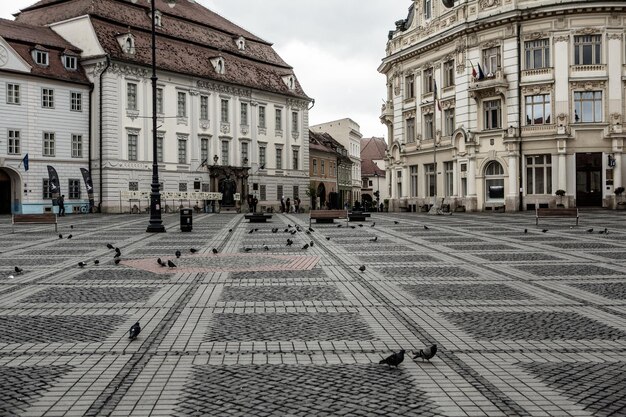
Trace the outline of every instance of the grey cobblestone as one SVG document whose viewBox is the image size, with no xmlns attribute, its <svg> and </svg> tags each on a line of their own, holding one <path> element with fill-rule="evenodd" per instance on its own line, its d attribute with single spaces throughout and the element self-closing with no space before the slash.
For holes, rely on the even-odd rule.
<svg viewBox="0 0 626 417">
<path fill-rule="evenodd" d="M 404 288 L 417 299 L 454 300 L 529 300 L 536 298 L 505 284 L 426 284 L 423 285 L 400 285 Z"/>
<path fill-rule="evenodd" d="M 158 287 L 58 287 L 45 289 L 19 301 L 23 303 L 115 303 L 138 302 L 143 302 L 150 298 L 158 289 Z"/>
<path fill-rule="evenodd" d="M 620 300 L 626 300 L 626 282 L 608 282 L 606 283 L 579 283 L 569 284 L 575 287 L 601 296 L 609 299 Z"/>
<path fill-rule="evenodd" d="M 397 277 L 477 277 L 477 274 L 460 267 L 434 266 L 428 267 L 409 266 L 411 267 L 378 267 L 375 269 L 383 275 L 390 278 Z"/>
<path fill-rule="evenodd" d="M 121 324 L 125 321 L 125 317 L 117 316 L 94 315 L 86 316 L 69 316 L 51 315 L 29 316 L 5 315 L 0 317 L 0 328 L 3 332 L 0 342 L 9 343 L 40 343 L 63 342 L 86 342 L 103 340 Z"/>
<path fill-rule="evenodd" d="M 624 273 L 607 268 L 595 265 L 583 264 L 559 264 L 557 268 L 555 265 L 532 265 L 514 266 L 514 268 L 524 271 L 537 276 L 587 276 L 591 275 L 614 276 L 625 275 L 626 273 Z"/>
<path fill-rule="evenodd" d="M 269 302 L 280 301 L 300 301 L 309 300 L 314 301 L 337 300 L 344 300 L 345 298 L 337 288 L 332 286 L 319 286 L 307 285 L 305 286 L 267 286 L 235 287 L 231 286 L 225 287 L 221 294 L 220 301 L 265 301 Z"/>
</svg>

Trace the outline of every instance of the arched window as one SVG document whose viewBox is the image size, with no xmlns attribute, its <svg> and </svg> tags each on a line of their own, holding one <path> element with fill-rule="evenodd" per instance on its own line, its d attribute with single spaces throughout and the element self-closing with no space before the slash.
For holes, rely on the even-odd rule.
<svg viewBox="0 0 626 417">
<path fill-rule="evenodd" d="M 502 165 L 496 161 L 491 161 L 485 169 L 485 198 L 486 202 L 504 202 L 504 171 Z"/>
</svg>

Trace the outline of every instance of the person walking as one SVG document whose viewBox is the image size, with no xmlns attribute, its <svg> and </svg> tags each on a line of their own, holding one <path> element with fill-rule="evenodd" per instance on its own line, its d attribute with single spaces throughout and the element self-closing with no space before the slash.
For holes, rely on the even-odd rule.
<svg viewBox="0 0 626 417">
<path fill-rule="evenodd" d="M 57 203 L 59 207 L 59 216 L 65 216 L 64 196 L 65 195 L 62 195 L 57 199 Z"/>
<path fill-rule="evenodd" d="M 282 196 L 281 201 L 281 212 L 284 213 L 286 208 L 284 196 Z"/>
<path fill-rule="evenodd" d="M 256 196 L 254 196 L 252 200 L 252 212 L 255 213 L 257 208 L 258 200 Z"/>
<path fill-rule="evenodd" d="M 290 208 L 291 205 L 290 198 L 287 198 L 286 201 L 286 211 L 287 213 L 291 213 Z"/>
</svg>

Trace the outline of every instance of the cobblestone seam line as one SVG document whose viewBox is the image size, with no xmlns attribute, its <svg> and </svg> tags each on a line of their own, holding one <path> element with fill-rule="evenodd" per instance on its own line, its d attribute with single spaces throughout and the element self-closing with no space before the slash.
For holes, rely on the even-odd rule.
<svg viewBox="0 0 626 417">
<path fill-rule="evenodd" d="M 184 307 L 195 293 L 204 278 L 204 274 L 195 274 L 194 280 L 190 282 L 188 287 L 173 304 L 156 329 L 152 330 L 137 353 L 133 354 L 131 359 L 127 363 L 118 373 L 85 413 L 86 416 L 109 416 L 115 409 L 150 360 L 156 354 L 156 347 L 161 343 L 177 320 L 182 312 Z M 229 233 L 219 247 L 220 249 L 226 246 L 227 242 L 233 235 Z M 240 219 L 234 227 L 235 227 L 242 221 Z"/>
</svg>

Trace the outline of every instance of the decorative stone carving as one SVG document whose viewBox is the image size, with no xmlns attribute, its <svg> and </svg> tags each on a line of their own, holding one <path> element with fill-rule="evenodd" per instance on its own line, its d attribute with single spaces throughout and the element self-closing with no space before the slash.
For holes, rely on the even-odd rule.
<svg viewBox="0 0 626 417">
<path fill-rule="evenodd" d="M 604 89 L 606 85 L 606 81 L 595 81 L 587 80 L 589 81 L 572 82 L 571 85 L 571 89 L 574 90 L 582 90 L 589 91 L 593 90 Z"/>
<path fill-rule="evenodd" d="M 223 134 L 229 134 L 231 129 L 230 124 L 231 123 L 227 123 L 221 122 L 220 125 L 220 132 Z"/>
<path fill-rule="evenodd" d="M 411 110 L 406 112 L 403 114 L 403 117 L 405 120 L 411 118 L 415 118 L 416 116 L 416 112 L 415 110 Z"/>
<path fill-rule="evenodd" d="M 611 33 L 607 34 L 607 39 L 610 40 L 621 40 L 623 36 L 623 34 L 621 33 Z"/>
<path fill-rule="evenodd" d="M 569 134 L 568 119 L 568 115 L 564 113 L 560 113 L 557 117 L 556 119 L 557 127 L 557 134 L 562 135 L 564 135 Z"/>
<path fill-rule="evenodd" d="M 501 5 L 501 0 L 482 0 L 479 2 L 479 6 L 481 10 L 483 10 Z"/>
<path fill-rule="evenodd" d="M 289 98 L 286 103 L 289 107 L 301 110 L 305 110 L 308 109 L 308 104 L 306 101 L 302 100 L 293 99 Z"/>
<path fill-rule="evenodd" d="M 614 133 L 622 133 L 622 117 L 621 113 L 611 113 L 609 119 L 609 120 L 611 127 L 611 132 Z"/>
<path fill-rule="evenodd" d="M 598 34 L 600 33 L 600 29 L 592 27 L 586 27 L 588 28 L 583 28 L 576 31 L 575 32 L 576 34 L 583 35 L 589 35 Z"/>
<path fill-rule="evenodd" d="M 549 37 L 547 36 L 549 35 L 543 32 L 532 32 L 534 33 L 525 34 L 524 37 L 525 40 L 536 40 L 545 38 Z"/>
<path fill-rule="evenodd" d="M 240 125 L 240 130 L 242 135 L 247 135 L 249 132 L 249 125 L 245 124 L 246 125 Z"/>
<path fill-rule="evenodd" d="M 235 87 L 217 83 L 211 81 L 199 80 L 197 83 L 197 87 L 201 89 L 208 90 L 224 94 L 235 95 L 243 97 L 251 97 L 251 91 L 243 88 Z"/>
<path fill-rule="evenodd" d="M 112 63 L 109 68 L 109 71 L 115 74 L 126 76 L 132 76 L 142 78 L 148 78 L 148 70 L 144 68 L 137 67 L 116 63 Z"/>
<path fill-rule="evenodd" d="M 554 41 L 555 43 L 564 42 L 569 42 L 570 40 L 570 36 L 568 35 L 560 35 L 554 37 Z"/>
<path fill-rule="evenodd" d="M 206 130 L 210 128 L 210 121 L 208 120 L 201 120 L 199 124 L 201 129 Z"/>
<path fill-rule="evenodd" d="M 431 105 L 426 105 L 421 107 L 421 110 L 422 114 L 430 114 L 434 113 L 434 105 L 430 104 Z"/>
<path fill-rule="evenodd" d="M 199 91 L 195 89 L 190 89 L 189 92 L 190 95 L 193 96 L 197 96 L 199 95 Z"/>
<path fill-rule="evenodd" d="M 552 84 L 542 84 L 538 85 L 526 86 L 522 87 L 522 94 L 525 95 L 530 95 L 547 94 L 551 93 L 554 89 L 554 85 Z"/>
<path fill-rule="evenodd" d="M 482 44 L 481 47 L 483 49 L 487 49 L 495 47 L 500 46 L 500 45 L 499 41 L 495 40 L 491 40 Z"/>
<path fill-rule="evenodd" d="M 258 134 L 261 135 L 265 135 L 267 134 L 266 129 L 267 128 L 262 127 L 258 127 Z"/>
<path fill-rule="evenodd" d="M 456 102 L 455 98 L 451 98 L 453 99 L 443 100 L 440 103 L 443 110 L 448 110 L 452 108 L 455 108 Z"/>
</svg>

